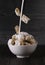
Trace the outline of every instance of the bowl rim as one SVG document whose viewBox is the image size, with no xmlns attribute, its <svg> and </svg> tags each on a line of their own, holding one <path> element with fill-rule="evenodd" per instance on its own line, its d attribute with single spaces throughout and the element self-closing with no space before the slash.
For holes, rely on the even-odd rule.
<svg viewBox="0 0 45 65">
<path fill-rule="evenodd" d="M 15 46 L 19 47 L 20 46 L 21 47 L 25 47 L 30 46 L 28 47 L 33 46 L 37 45 L 35 46 L 39 45 L 38 44 L 37 40 L 34 44 L 26 45 L 14 45 L 16 44 L 12 45 L 10 42 L 10 45 L 13 47 L 17 47 Z M 9 42 L 7 43 L 8 45 L 9 46 Z"/>
</svg>

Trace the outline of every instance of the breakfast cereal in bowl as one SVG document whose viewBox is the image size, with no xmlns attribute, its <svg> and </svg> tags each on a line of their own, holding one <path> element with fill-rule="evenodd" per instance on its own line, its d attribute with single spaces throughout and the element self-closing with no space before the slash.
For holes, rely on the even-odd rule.
<svg viewBox="0 0 45 65">
<path fill-rule="evenodd" d="M 23 58 L 31 56 L 29 55 L 34 52 L 37 46 L 37 42 L 34 37 L 30 34 L 29 34 L 26 32 L 20 32 L 20 34 L 18 33 L 19 31 L 18 32 L 16 28 L 18 27 L 16 25 L 15 31 L 16 29 L 16 34 L 12 35 L 12 38 L 8 40 L 8 46 L 11 52 L 19 58 Z"/>
<path fill-rule="evenodd" d="M 11 52 L 15 55 L 17 56 L 15 57 L 22 58 L 26 58 L 30 56 L 36 49 L 38 43 L 34 37 L 34 36 L 30 34 L 27 32 L 21 31 L 21 21 L 25 23 L 25 24 L 29 23 L 27 22 L 30 21 L 30 18 L 24 14 L 22 14 L 23 8 L 24 0 L 22 0 L 21 10 L 21 12 L 19 8 L 16 8 L 15 10 L 15 14 L 20 17 L 19 23 L 19 27 L 17 24 L 14 28 L 16 33 L 12 35 L 11 39 L 8 40 L 8 46 Z"/>
</svg>

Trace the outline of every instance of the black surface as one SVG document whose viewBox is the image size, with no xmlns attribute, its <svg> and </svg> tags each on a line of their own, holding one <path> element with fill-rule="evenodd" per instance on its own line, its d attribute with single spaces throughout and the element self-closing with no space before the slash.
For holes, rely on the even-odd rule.
<svg viewBox="0 0 45 65">
<path fill-rule="evenodd" d="M 11 53 L 7 45 L 0 45 L 0 65 L 45 65 L 45 46 L 38 46 L 34 53 L 28 58 L 22 59 L 16 58 L 16 56 Z"/>
</svg>

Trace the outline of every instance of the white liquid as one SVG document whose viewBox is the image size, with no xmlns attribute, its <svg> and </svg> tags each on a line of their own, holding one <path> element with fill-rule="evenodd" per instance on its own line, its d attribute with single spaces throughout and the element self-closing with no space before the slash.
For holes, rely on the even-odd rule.
<svg viewBox="0 0 45 65">
<path fill-rule="evenodd" d="M 24 0 L 22 0 L 21 11 L 20 17 L 19 26 L 19 33 L 20 35 L 21 25 L 21 21 L 23 9 Z"/>
</svg>

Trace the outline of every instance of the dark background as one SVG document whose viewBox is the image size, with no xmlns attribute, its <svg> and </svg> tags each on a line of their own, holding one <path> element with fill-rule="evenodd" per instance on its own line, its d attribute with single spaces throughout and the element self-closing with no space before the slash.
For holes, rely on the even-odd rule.
<svg viewBox="0 0 45 65">
<path fill-rule="evenodd" d="M 30 20 L 29 23 L 27 25 L 22 22 L 22 26 L 21 30 L 24 31 L 25 31 L 31 34 L 36 38 L 39 43 L 39 45 L 45 45 L 45 0 L 25 0 L 24 8 L 23 13 L 29 17 L 31 18 L 31 22 Z M 10 39 L 12 35 L 15 34 L 14 26 L 17 25 L 18 25 L 19 21 L 19 17 L 16 16 L 14 11 L 16 7 L 20 8 L 21 4 L 21 0 L 0 0 L 0 44 L 7 44 L 9 37 Z"/>
<path fill-rule="evenodd" d="M 25 0 L 24 8 L 23 13 L 29 17 L 30 19 L 31 17 L 31 21 L 29 21 L 29 22 L 26 26 L 26 24 L 22 22 L 22 26 L 21 30 L 24 31 L 25 31 L 31 34 L 35 37 L 38 42 L 39 46 L 38 44 L 37 48 L 33 54 L 31 55 L 30 56 L 27 60 L 26 58 L 24 59 L 15 58 L 17 57 L 11 53 L 7 45 L 7 43 L 9 39 L 9 37 L 10 39 L 12 35 L 15 34 L 14 26 L 18 25 L 19 23 L 19 17 L 16 16 L 14 11 L 16 7 L 20 8 L 21 4 L 21 1 L 23 0 L 0 0 L 0 65 L 45 65 L 45 0 Z"/>
</svg>

